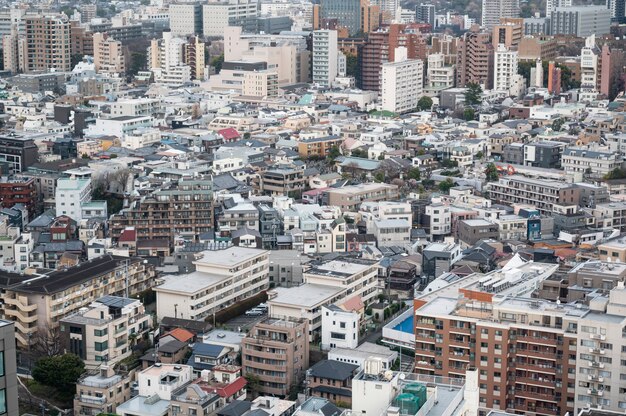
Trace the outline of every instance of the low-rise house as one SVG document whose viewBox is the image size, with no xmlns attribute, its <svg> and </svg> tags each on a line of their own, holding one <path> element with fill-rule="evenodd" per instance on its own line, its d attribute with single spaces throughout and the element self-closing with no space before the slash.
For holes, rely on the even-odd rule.
<svg viewBox="0 0 626 416">
<path fill-rule="evenodd" d="M 312 396 L 325 398 L 339 406 L 346 407 L 351 405 L 352 397 L 351 384 L 354 377 L 359 370 L 359 366 L 343 362 L 332 360 L 324 360 L 317 363 L 307 371 L 307 386 L 310 390 Z"/>
<path fill-rule="evenodd" d="M 76 384 L 76 393 L 73 406 L 75 416 L 105 414 L 115 414 L 118 406 L 131 398 L 131 384 L 134 377 L 134 373 L 116 373 L 111 365 L 103 365 L 95 371 L 89 372 L 79 378 Z"/>
</svg>

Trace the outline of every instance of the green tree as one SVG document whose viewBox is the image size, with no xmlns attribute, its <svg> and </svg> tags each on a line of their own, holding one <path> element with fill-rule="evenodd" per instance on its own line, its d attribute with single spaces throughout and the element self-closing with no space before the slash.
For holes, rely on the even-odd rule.
<svg viewBox="0 0 626 416">
<path fill-rule="evenodd" d="M 469 107 L 467 108 L 465 108 L 463 115 L 465 120 L 467 121 L 471 121 L 475 119 L 475 110 Z"/>
<path fill-rule="evenodd" d="M 451 178 L 447 178 L 447 179 L 439 183 L 438 187 L 441 192 L 444 193 L 448 193 L 450 189 L 451 188 L 456 185 L 455 184 L 454 182 Z"/>
<path fill-rule="evenodd" d="M 346 54 L 346 74 L 355 78 L 356 79 L 360 79 L 361 73 L 361 69 L 358 61 L 358 57 L 353 54 Z"/>
<path fill-rule="evenodd" d="M 351 156 L 356 157 L 364 158 L 368 158 L 368 152 L 366 151 L 368 150 L 356 148 L 358 149 L 353 149 L 351 152 Z"/>
<path fill-rule="evenodd" d="M 617 168 L 614 169 L 602 177 L 607 180 L 618 179 L 622 179 L 626 178 L 626 170 Z"/>
<path fill-rule="evenodd" d="M 212 65 L 215 69 L 216 74 L 219 74 L 220 71 L 224 62 L 224 54 L 221 54 L 221 55 L 214 57 L 211 61 L 211 67 Z"/>
<path fill-rule="evenodd" d="M 479 105 L 482 101 L 482 95 L 483 91 L 481 86 L 477 83 L 466 83 L 465 102 L 468 105 Z"/>
<path fill-rule="evenodd" d="M 380 183 L 385 181 L 385 176 L 384 172 L 380 171 L 379 171 L 375 173 L 374 177 L 375 181 Z"/>
<path fill-rule="evenodd" d="M 47 357 L 38 360 L 33 369 L 32 374 L 33 378 L 38 382 L 49 386 L 53 386 L 62 389 L 70 388 L 75 383 L 85 370 L 84 362 L 77 355 L 71 354 L 62 355 Z"/>
<path fill-rule="evenodd" d="M 417 109 L 421 110 L 422 111 L 426 111 L 431 110 L 431 109 L 433 105 L 433 99 L 427 96 L 422 96 L 418 102 L 417 105 Z"/>
<path fill-rule="evenodd" d="M 558 118 L 552 123 L 551 128 L 551 129 L 557 132 L 561 131 L 563 124 L 564 126 L 564 121 L 562 118 Z"/>
<path fill-rule="evenodd" d="M 329 151 L 328 157 L 330 160 L 334 160 L 340 156 L 341 156 L 341 153 L 339 147 L 335 145 L 334 147 L 333 145 Z"/>
<path fill-rule="evenodd" d="M 497 168 L 494 163 L 489 163 L 486 168 L 485 170 L 486 178 L 488 182 L 493 182 L 498 180 L 499 176 Z"/>
<path fill-rule="evenodd" d="M 146 69 L 147 64 L 146 60 L 148 55 L 144 52 L 133 52 L 131 55 L 130 64 L 128 68 L 128 75 L 135 76 L 138 72 Z"/>
<path fill-rule="evenodd" d="M 418 167 L 414 167 L 410 169 L 407 175 L 407 178 L 410 179 L 420 180 L 421 176 L 421 173 L 419 168 Z"/>
<path fill-rule="evenodd" d="M 480 160 L 481 159 L 485 156 L 484 155 L 482 151 L 478 151 L 475 156 L 476 158 Z"/>
</svg>

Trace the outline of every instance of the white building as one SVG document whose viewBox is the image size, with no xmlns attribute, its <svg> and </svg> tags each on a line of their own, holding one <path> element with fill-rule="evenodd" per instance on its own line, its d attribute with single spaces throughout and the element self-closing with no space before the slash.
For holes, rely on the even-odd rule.
<svg viewBox="0 0 626 416">
<path fill-rule="evenodd" d="M 430 234 L 433 236 L 443 236 L 451 233 L 451 214 L 450 207 L 442 203 L 438 200 L 425 207 L 425 212 L 430 221 Z"/>
<path fill-rule="evenodd" d="M 428 55 L 427 83 L 427 89 L 437 91 L 454 87 L 455 79 L 455 71 L 454 66 L 448 65 L 445 64 L 445 55 L 441 53 L 437 53 Z"/>
<path fill-rule="evenodd" d="M 353 349 L 358 346 L 360 323 L 360 316 L 357 312 L 346 311 L 335 305 L 330 305 L 326 306 L 322 306 L 322 318 L 321 335 L 322 339 L 321 348 L 325 350 L 333 348 L 342 348 Z"/>
<path fill-rule="evenodd" d="M 114 136 L 121 138 L 139 128 L 143 128 L 152 127 L 153 124 L 152 117 L 148 116 L 121 116 L 108 119 L 100 118 L 96 118 L 96 123 L 89 126 L 85 131 L 85 136 L 99 136 L 103 135 L 110 136 Z"/>
<path fill-rule="evenodd" d="M 91 191 L 92 193 L 91 179 L 61 178 L 57 180 L 57 185 L 55 193 L 55 207 L 57 216 L 66 215 L 78 222 L 82 219 L 82 206 L 91 200 Z"/>
<path fill-rule="evenodd" d="M 202 30 L 202 6 L 198 3 L 173 3 L 169 5 L 169 11 L 170 31 L 175 36 L 187 36 L 197 34 Z"/>
<path fill-rule="evenodd" d="M 191 81 L 191 66 L 185 65 L 184 54 L 186 39 L 176 37 L 170 32 L 163 32 L 162 39 L 152 39 L 148 55 L 150 70 L 154 73 L 155 81 L 167 84 L 171 84 L 176 85 Z"/>
<path fill-rule="evenodd" d="M 381 109 L 396 113 L 403 113 L 415 110 L 418 102 L 423 93 L 423 62 L 420 60 L 411 60 L 407 59 L 407 51 L 405 47 L 398 47 L 395 52 L 396 61 L 382 64 L 382 86 L 381 90 L 382 102 Z"/>
<path fill-rule="evenodd" d="M 585 45 L 581 50 L 580 59 L 580 67 L 581 81 L 579 101 L 590 101 L 595 99 L 598 93 L 597 89 L 598 75 L 598 63 L 600 51 L 595 42 L 595 34 L 593 34 L 586 38 Z"/>
<path fill-rule="evenodd" d="M 573 0 L 546 0 L 546 17 L 550 17 L 553 11 L 554 12 L 555 11 L 557 7 L 571 7 L 573 4 Z"/>
<path fill-rule="evenodd" d="M 228 0 L 220 2 L 212 2 L 203 5 L 203 33 L 205 37 L 223 37 L 225 28 L 229 26 L 243 26 L 245 31 L 253 31 L 259 13 L 258 8 L 258 3 L 253 0 Z"/>
<path fill-rule="evenodd" d="M 157 295 L 157 316 L 159 320 L 166 316 L 185 319 L 198 320 L 205 319 L 217 312 L 255 295 L 269 287 L 269 262 L 268 251 L 250 248 L 236 247 L 231 247 L 225 250 L 205 251 L 201 253 L 202 257 L 193 262 L 196 268 L 194 272 L 182 275 L 172 275 L 164 277 L 164 283 L 154 288 Z"/>
<path fill-rule="evenodd" d="M 500 24 L 500 18 L 518 18 L 520 15 L 520 4 L 519 0 L 482 0 L 482 7 L 481 26 L 488 29 L 492 29 L 495 25 Z"/>
<path fill-rule="evenodd" d="M 410 237 L 411 223 L 405 219 L 389 219 L 387 220 L 374 220 L 371 231 L 374 235 L 378 243 L 378 247 L 384 247 L 397 246 L 404 247 L 410 243 Z"/>
<path fill-rule="evenodd" d="M 518 61 L 519 63 L 518 52 L 515 50 L 509 50 L 504 44 L 499 44 L 494 54 L 494 89 L 498 91 L 504 91 L 511 95 L 511 90 L 515 83 L 515 78 L 518 73 Z"/>
<path fill-rule="evenodd" d="M 160 105 L 160 101 L 156 99 L 144 98 L 129 98 L 125 99 L 120 99 L 110 104 L 110 114 L 115 117 L 120 116 L 150 116 L 159 110 Z"/>
<path fill-rule="evenodd" d="M 398 356 L 398 352 L 392 350 L 388 347 L 368 342 L 364 342 L 364 343 L 355 348 L 348 349 L 339 347 L 331 349 L 328 353 L 328 359 L 338 361 L 354 364 L 359 366 L 359 370 L 363 370 L 366 359 L 372 358 L 380 361 L 384 370 L 391 369 Z"/>
<path fill-rule="evenodd" d="M 312 48 L 313 52 L 312 63 L 312 83 L 324 87 L 330 87 L 337 76 L 338 70 L 338 58 L 337 31 L 331 30 L 317 30 L 313 32 L 313 41 Z"/>
</svg>

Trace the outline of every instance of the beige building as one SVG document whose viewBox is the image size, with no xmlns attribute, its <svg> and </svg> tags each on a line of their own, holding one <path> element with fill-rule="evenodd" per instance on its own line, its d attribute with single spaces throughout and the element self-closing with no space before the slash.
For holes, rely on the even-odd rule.
<svg viewBox="0 0 626 416">
<path fill-rule="evenodd" d="M 0 307 L 0 313 L 3 318 L 15 322 L 16 340 L 19 346 L 26 348 L 30 338 L 38 329 L 57 328 L 62 318 L 90 305 L 94 300 L 107 295 L 115 295 L 134 296 L 153 287 L 156 274 L 154 267 L 137 258 L 128 259 L 109 255 L 105 255 L 68 269 L 41 274 L 11 274 L 10 285 L 1 286 L 3 303 Z"/>
<path fill-rule="evenodd" d="M 96 33 L 93 35 L 94 53 L 94 62 L 96 71 L 103 73 L 116 73 L 123 74 L 126 69 L 124 52 L 122 43 L 113 39 L 105 33 Z"/>
<path fill-rule="evenodd" d="M 246 72 L 244 76 L 242 94 L 243 96 L 261 98 L 274 98 L 278 96 L 278 75 L 276 71 L 272 70 L 263 70 L 265 71 Z"/>
<path fill-rule="evenodd" d="M 256 375 L 259 380 L 259 392 L 266 394 L 284 396 L 288 394 L 291 387 L 299 383 L 305 377 L 309 364 L 308 321 L 301 319 L 288 319 L 266 318 L 251 328 L 249 335 L 242 340 L 242 364 L 244 375 Z"/>
<path fill-rule="evenodd" d="M 87 308 L 60 320 L 61 338 L 65 350 L 79 356 L 85 362 L 86 368 L 95 368 L 105 362 L 109 365 L 113 365 L 131 355 L 133 345 L 145 335 L 150 328 L 151 319 L 140 300 L 114 296 L 105 296 L 98 299 Z"/>
<path fill-rule="evenodd" d="M 14 26 L 11 33 L 7 34 L 2 37 L 3 57 L 4 69 L 9 70 L 13 75 L 24 71 L 27 65 L 26 38 L 18 33 L 17 29 Z"/>
<path fill-rule="evenodd" d="M 60 15 L 48 15 L 44 16 L 38 15 L 26 15 L 24 19 L 25 23 L 26 37 L 26 52 L 28 59 L 26 68 L 26 72 L 55 70 L 59 72 L 71 72 L 70 30 L 70 24 L 67 17 Z"/>
<path fill-rule="evenodd" d="M 164 283 L 154 289 L 157 295 L 157 316 L 159 321 L 166 317 L 170 317 L 197 320 L 205 319 L 226 308 L 260 293 L 269 287 L 269 268 L 268 251 L 259 249 L 238 247 L 231 247 L 225 250 L 205 251 L 201 253 L 201 258 L 193 262 L 196 268 L 194 272 L 182 275 L 165 276 Z"/>
<path fill-rule="evenodd" d="M 398 186 L 384 183 L 367 183 L 365 184 L 347 186 L 340 188 L 330 188 L 324 192 L 325 199 L 324 204 L 339 207 L 343 211 L 357 211 L 363 201 L 373 202 L 380 201 L 394 200 L 398 198 Z"/>
<path fill-rule="evenodd" d="M 76 383 L 76 393 L 73 407 L 75 416 L 106 414 L 114 414 L 119 405 L 130 399 L 131 395 L 131 383 L 134 377 L 134 371 L 130 373 L 122 373 L 116 374 L 112 366 L 104 365 L 96 370 L 83 375 Z"/>
<path fill-rule="evenodd" d="M 191 79 L 203 79 L 205 71 L 205 43 L 201 42 L 199 37 L 193 35 L 184 46 L 183 60 L 185 64 L 189 66 L 191 70 Z"/>
</svg>

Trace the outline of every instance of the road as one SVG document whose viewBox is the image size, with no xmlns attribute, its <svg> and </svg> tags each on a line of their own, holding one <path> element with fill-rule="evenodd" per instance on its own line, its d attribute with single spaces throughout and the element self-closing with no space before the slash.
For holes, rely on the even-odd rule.
<svg viewBox="0 0 626 416">
<path fill-rule="evenodd" d="M 227 321 L 224 325 L 225 328 L 229 330 L 241 332 L 245 332 L 249 330 L 252 326 L 259 322 L 267 316 L 267 313 L 260 316 L 248 316 L 244 314 L 233 318 Z"/>
</svg>

